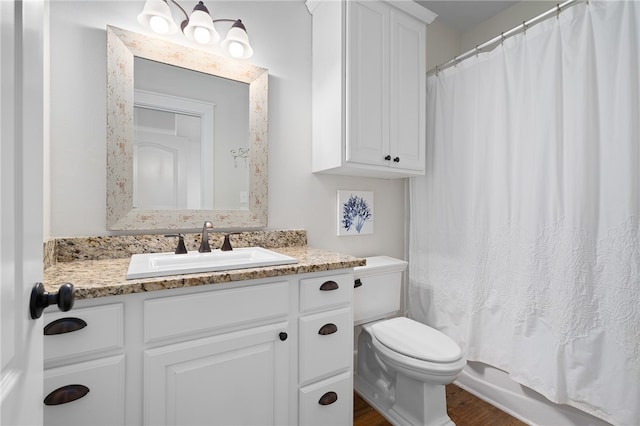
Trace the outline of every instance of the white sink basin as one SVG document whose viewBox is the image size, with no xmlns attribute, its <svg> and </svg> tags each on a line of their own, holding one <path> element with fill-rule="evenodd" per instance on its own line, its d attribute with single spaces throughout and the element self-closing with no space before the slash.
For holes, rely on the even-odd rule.
<svg viewBox="0 0 640 426">
<path fill-rule="evenodd" d="M 295 258 L 259 247 L 250 247 L 246 248 L 236 248 L 231 251 L 214 250 L 209 253 L 190 252 L 186 254 L 162 253 L 138 254 L 132 255 L 126 277 L 128 279 L 156 277 L 183 274 L 208 272 L 280 265 L 293 264 L 299 262 Z"/>
</svg>

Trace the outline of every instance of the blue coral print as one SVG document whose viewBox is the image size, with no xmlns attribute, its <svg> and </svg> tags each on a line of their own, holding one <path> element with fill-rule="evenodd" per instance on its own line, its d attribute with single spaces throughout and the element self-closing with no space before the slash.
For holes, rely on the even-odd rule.
<svg viewBox="0 0 640 426">
<path fill-rule="evenodd" d="M 343 212 L 342 225 L 345 230 L 349 231 L 353 226 L 359 235 L 365 223 L 372 218 L 371 210 L 367 202 L 364 198 L 351 194 L 347 202 L 343 203 Z"/>
</svg>

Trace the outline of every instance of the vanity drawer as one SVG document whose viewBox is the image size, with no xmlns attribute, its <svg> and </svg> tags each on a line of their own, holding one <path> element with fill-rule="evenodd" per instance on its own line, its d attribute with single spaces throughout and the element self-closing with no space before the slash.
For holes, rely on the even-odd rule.
<svg viewBox="0 0 640 426">
<path fill-rule="evenodd" d="M 101 351 L 122 348 L 124 339 L 123 316 L 123 303 L 114 304 L 94 307 L 74 309 L 68 312 L 58 312 L 44 313 L 45 333 L 58 333 L 60 329 L 68 329 L 70 324 L 77 324 L 79 328 L 74 331 L 44 335 L 44 362 L 48 363 L 62 360 L 73 356 L 88 355 Z"/>
<path fill-rule="evenodd" d="M 146 343 L 168 338 L 216 330 L 241 324 L 249 324 L 255 321 L 280 318 L 287 315 L 289 310 L 289 282 L 279 282 L 271 284 L 198 293 L 182 296 L 174 296 L 148 300 L 144 302 L 144 339 Z"/>
<path fill-rule="evenodd" d="M 353 346 L 353 322 L 351 309 L 348 307 L 337 310 L 301 317 L 299 321 L 299 381 L 301 385 L 335 373 L 345 369 L 350 369 L 351 365 Z"/>
<path fill-rule="evenodd" d="M 351 372 L 349 371 L 322 381 L 299 389 L 299 424 L 307 426 L 351 425 L 353 420 L 353 410 L 352 406 L 353 402 L 353 389 Z"/>
<path fill-rule="evenodd" d="M 349 303 L 351 299 L 353 291 L 353 274 L 341 274 L 339 275 L 327 276 L 300 280 L 300 312 L 306 312 L 323 308 L 337 306 Z"/>
<path fill-rule="evenodd" d="M 89 425 L 124 425 L 125 415 L 125 358 L 123 354 L 117 356 L 50 369 L 44 371 L 44 425 L 84 426 Z"/>
</svg>

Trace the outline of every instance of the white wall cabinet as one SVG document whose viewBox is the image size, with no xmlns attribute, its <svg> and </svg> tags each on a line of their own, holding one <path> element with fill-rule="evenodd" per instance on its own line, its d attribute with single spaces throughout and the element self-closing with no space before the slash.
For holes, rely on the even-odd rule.
<svg viewBox="0 0 640 426">
<path fill-rule="evenodd" d="M 75 331 L 45 337 L 45 395 L 55 389 L 70 385 L 83 385 L 90 390 L 82 397 L 69 403 L 45 407 L 45 425 L 185 425 L 297 425 L 349 425 L 352 421 L 352 357 L 353 329 L 352 298 L 353 278 L 352 269 L 282 277 L 80 300 L 72 311 L 64 313 L 49 309 L 45 313 L 45 325 L 63 317 L 80 317 L 87 325 Z"/>
<path fill-rule="evenodd" d="M 426 70 L 426 27 L 436 16 L 415 2 L 353 1 L 307 0 L 307 5 L 313 16 L 312 57 L 313 64 L 312 89 L 313 114 L 312 129 L 312 171 L 340 174 L 387 178 L 404 177 L 425 174 Z"/>
</svg>

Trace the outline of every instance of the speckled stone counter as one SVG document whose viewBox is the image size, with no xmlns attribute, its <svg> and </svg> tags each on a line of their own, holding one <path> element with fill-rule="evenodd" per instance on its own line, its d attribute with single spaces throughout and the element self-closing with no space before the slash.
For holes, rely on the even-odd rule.
<svg viewBox="0 0 640 426">
<path fill-rule="evenodd" d="M 302 246 L 270 248 L 272 250 L 298 259 L 297 264 L 216 272 L 127 280 L 126 275 L 130 257 L 110 259 L 78 260 L 67 262 L 59 262 L 45 269 L 44 274 L 45 289 L 50 292 L 56 291 L 61 284 L 68 282 L 74 284 L 76 300 L 177 288 L 281 276 L 348 268 L 365 265 L 365 259 Z"/>
<path fill-rule="evenodd" d="M 44 246 L 44 256 L 45 268 L 54 265 L 59 262 L 70 262 L 80 260 L 93 260 L 127 258 L 136 253 L 156 253 L 173 251 L 177 245 L 177 239 L 173 237 L 167 237 L 162 234 L 153 234 L 151 235 L 132 235 L 61 238 L 46 242 Z M 307 245 L 306 230 L 270 230 L 266 231 L 252 231 L 236 233 L 229 238 L 233 247 L 248 247 L 257 246 L 269 249 L 279 247 L 303 246 Z M 200 244 L 201 238 L 200 233 L 184 233 L 184 241 L 188 251 L 197 250 Z M 210 232 L 209 241 L 212 248 L 218 248 L 222 245 L 225 233 L 217 232 Z"/>
</svg>

